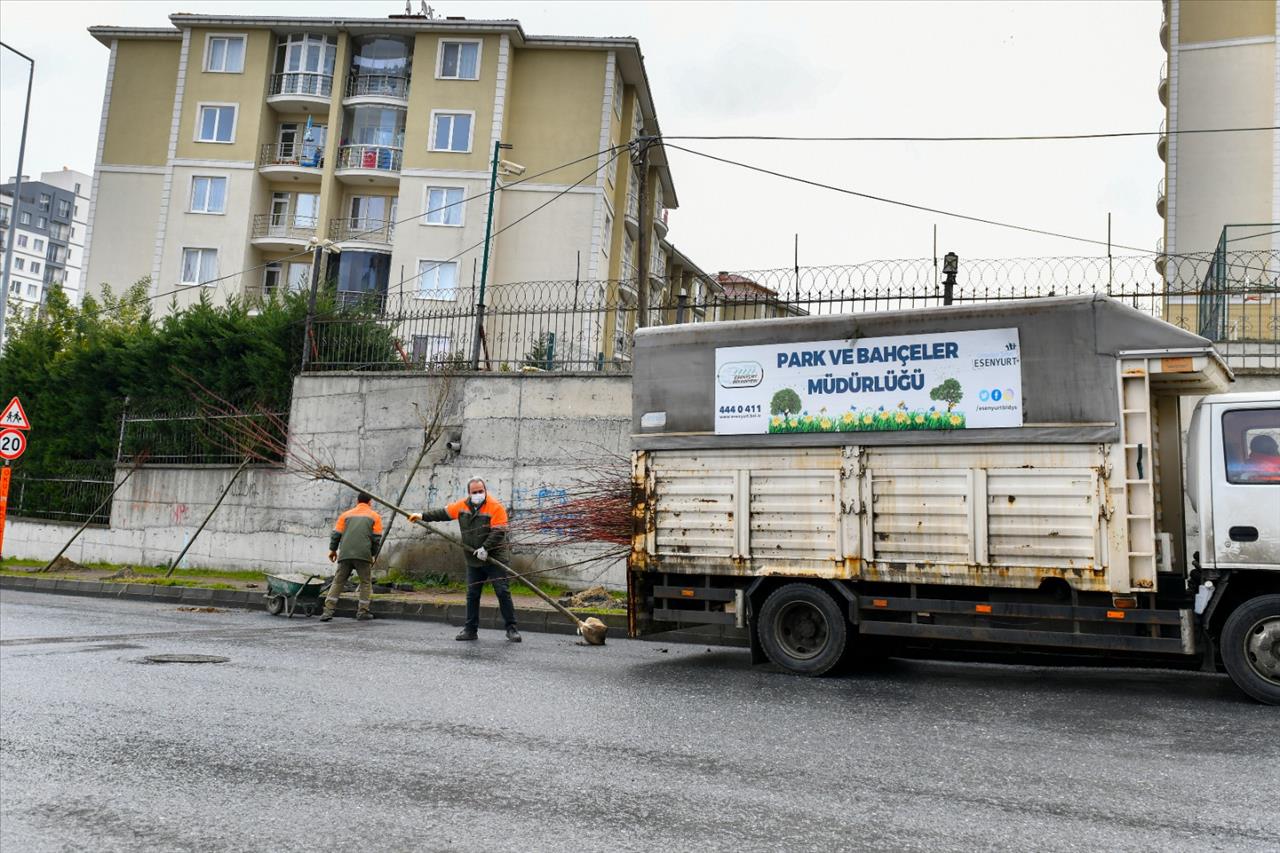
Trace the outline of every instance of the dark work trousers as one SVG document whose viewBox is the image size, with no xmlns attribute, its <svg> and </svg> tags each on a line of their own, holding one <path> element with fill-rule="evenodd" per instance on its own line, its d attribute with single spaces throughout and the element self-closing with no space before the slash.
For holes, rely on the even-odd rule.
<svg viewBox="0 0 1280 853">
<path fill-rule="evenodd" d="M 489 563 L 483 566 L 467 568 L 466 615 L 465 630 L 477 631 L 479 626 L 480 604 L 482 589 L 485 582 L 490 582 L 498 599 L 500 611 L 506 627 L 511 628 L 516 626 L 516 619 L 511 595 L 508 586 L 508 577 L 505 571 Z"/>
</svg>

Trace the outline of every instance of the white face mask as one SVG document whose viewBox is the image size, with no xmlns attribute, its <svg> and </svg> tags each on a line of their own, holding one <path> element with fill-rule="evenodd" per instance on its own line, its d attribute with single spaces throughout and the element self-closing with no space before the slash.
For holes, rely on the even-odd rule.
<svg viewBox="0 0 1280 853">
<path fill-rule="evenodd" d="M 483 492 L 474 493 L 470 494 L 470 499 L 473 505 L 480 506 L 486 501 L 486 493 L 482 491 Z"/>
</svg>

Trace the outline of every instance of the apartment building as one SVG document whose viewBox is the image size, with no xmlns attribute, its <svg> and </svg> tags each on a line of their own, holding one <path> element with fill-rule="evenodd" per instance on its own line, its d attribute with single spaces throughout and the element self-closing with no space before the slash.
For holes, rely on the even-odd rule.
<svg viewBox="0 0 1280 853">
<path fill-rule="evenodd" d="M 9 303 L 29 312 L 39 307 L 52 285 L 60 285 L 73 304 L 79 301 L 82 288 L 83 253 L 86 236 L 91 183 L 91 176 L 64 167 L 61 171 L 44 172 L 37 181 L 24 176 L 21 185 L 21 200 L 15 203 L 16 178 L 0 186 L 0 247 L 6 247 L 12 233 L 14 249 L 8 292 Z"/>
<path fill-rule="evenodd" d="M 89 32 L 110 50 L 90 221 L 89 279 L 119 287 L 149 276 L 153 293 L 187 305 L 205 291 L 217 301 L 308 285 L 312 238 L 334 241 L 340 252 L 326 260 L 326 277 L 343 301 L 361 300 L 401 311 L 471 300 L 481 258 L 495 145 L 503 143 L 488 281 L 491 305 L 507 282 L 587 280 L 601 305 L 634 305 L 639 227 L 651 228 L 658 277 L 671 265 L 666 212 L 678 203 L 663 151 L 654 148 L 647 175 L 655 204 L 642 215 L 637 208 L 638 180 L 624 146 L 637 135 L 658 133 L 658 122 L 637 40 L 526 35 L 519 22 L 400 15 L 381 19 L 282 18 L 173 14 L 170 28 L 91 27 Z M 462 349 L 464 341 L 422 342 L 436 350 Z"/>
<path fill-rule="evenodd" d="M 1168 254 L 1214 252 L 1226 226 L 1240 225 L 1249 228 L 1229 237 L 1240 240 L 1239 248 L 1280 248 L 1280 233 L 1250 236 L 1269 229 L 1251 226 L 1280 222 L 1280 132 L 1273 129 L 1280 125 L 1280 55 L 1276 43 L 1280 12 L 1275 0 L 1164 0 L 1159 36 L 1168 56 L 1159 76 L 1158 97 L 1166 108 L 1165 133 L 1158 138 L 1157 151 L 1167 168 L 1156 194 L 1156 208 L 1165 221 L 1163 248 Z M 1246 127 L 1273 128 L 1245 133 L 1177 134 L 1179 130 Z"/>
</svg>

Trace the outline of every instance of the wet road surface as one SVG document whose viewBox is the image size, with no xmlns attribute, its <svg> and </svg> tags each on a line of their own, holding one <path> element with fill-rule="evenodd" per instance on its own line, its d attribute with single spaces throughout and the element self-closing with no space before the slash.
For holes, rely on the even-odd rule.
<svg viewBox="0 0 1280 853">
<path fill-rule="evenodd" d="M 529 634 L 516 646 L 487 630 L 474 645 L 453 642 L 454 627 L 416 622 L 288 619 L 240 611 L 200 613 L 149 603 L 0 592 L 0 849 L 7 851 L 473 850 L 914 849 L 1280 850 L 1280 710 L 1250 703 L 1224 677 L 1163 671 L 1069 669 L 903 661 L 874 673 L 810 681 L 749 665 L 747 652 L 611 639 L 605 648 L 583 648 L 566 636 Z M 141 657 L 169 652 L 227 656 L 222 664 L 145 664 Z"/>
</svg>

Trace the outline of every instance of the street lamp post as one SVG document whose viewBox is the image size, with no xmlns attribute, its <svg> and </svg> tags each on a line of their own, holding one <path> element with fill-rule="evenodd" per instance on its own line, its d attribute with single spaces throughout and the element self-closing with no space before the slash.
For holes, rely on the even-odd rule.
<svg viewBox="0 0 1280 853">
<path fill-rule="evenodd" d="M 9 297 L 12 259 L 18 221 L 18 213 L 21 202 L 21 190 L 30 104 L 34 73 L 34 59 L 0 41 L 0 46 L 27 60 L 30 65 L 27 90 L 20 141 L 14 189 L 14 201 L 11 213 L 8 238 L 4 250 L 3 273 L 3 289 L 0 293 L 0 355 L 3 351 Z"/>
</svg>

